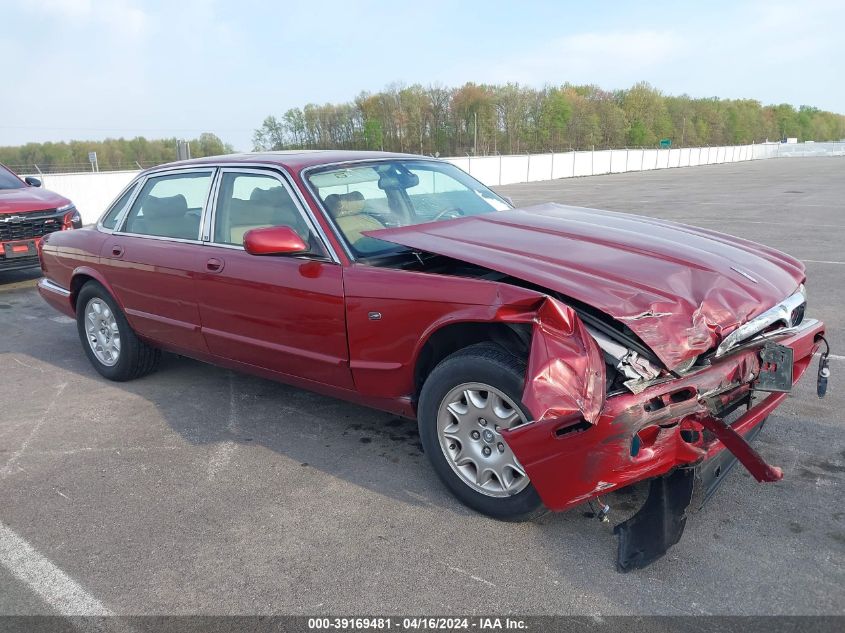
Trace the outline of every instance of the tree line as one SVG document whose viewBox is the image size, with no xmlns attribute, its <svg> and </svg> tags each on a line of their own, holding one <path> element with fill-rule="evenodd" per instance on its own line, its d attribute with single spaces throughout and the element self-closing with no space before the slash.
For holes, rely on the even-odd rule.
<svg viewBox="0 0 845 633">
<path fill-rule="evenodd" d="M 696 98 L 666 95 L 643 81 L 625 90 L 607 91 L 593 85 L 548 86 L 538 89 L 513 83 L 498 85 L 467 83 L 459 87 L 391 85 L 377 93 L 362 92 L 352 102 L 291 108 L 279 117 L 269 115 L 253 135 L 254 150 L 309 148 L 373 149 L 445 156 L 471 154 L 511 154 L 615 147 L 648 147 L 657 145 L 661 139 L 670 139 L 674 146 L 732 145 L 795 137 L 804 142 L 845 139 L 845 116 L 809 106 L 765 105 L 750 99 Z M 140 137 L 85 141 L 31 143 L 16 147 L 0 147 L 0 161 L 20 172 L 89 170 L 88 152 L 96 151 L 100 170 L 144 168 L 176 160 L 177 138 L 153 139 Z M 211 132 L 189 141 L 192 157 L 231 153 L 234 149 Z"/>
<path fill-rule="evenodd" d="M 656 146 L 661 139 L 670 139 L 674 146 L 732 145 L 796 137 L 803 142 L 845 139 L 845 116 L 809 106 L 765 105 L 750 99 L 696 98 L 666 95 L 644 81 L 624 90 L 607 91 L 593 85 L 565 85 L 537 89 L 513 83 L 494 85 L 468 83 L 456 88 L 392 85 L 377 93 L 363 92 L 351 102 L 319 105 L 314 103 L 288 110 L 279 117 L 269 115 L 253 135 L 254 150 L 313 148 L 372 149 L 438 155 L 537 153 L 573 149 Z"/>
<path fill-rule="evenodd" d="M 100 170 L 135 169 L 149 167 L 177 160 L 177 138 L 151 139 L 137 137 L 130 139 L 119 138 L 100 141 L 82 141 L 31 143 L 15 147 L 0 147 L 0 161 L 16 171 L 29 173 L 40 170 L 46 173 L 58 171 L 82 171 L 91 169 L 88 157 L 89 152 L 96 152 Z M 188 141 L 192 157 L 201 157 L 230 153 L 234 150 L 213 133 L 203 133 L 197 138 Z"/>
</svg>

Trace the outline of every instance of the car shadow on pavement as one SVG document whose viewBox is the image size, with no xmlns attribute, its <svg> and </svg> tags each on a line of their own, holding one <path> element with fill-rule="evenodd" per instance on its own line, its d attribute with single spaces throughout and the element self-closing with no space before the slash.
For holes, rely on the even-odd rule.
<svg viewBox="0 0 845 633">
<path fill-rule="evenodd" d="M 41 270 L 37 267 L 13 271 L 4 271 L 0 270 L 0 292 L 12 290 L 34 286 L 41 277 Z"/>
</svg>

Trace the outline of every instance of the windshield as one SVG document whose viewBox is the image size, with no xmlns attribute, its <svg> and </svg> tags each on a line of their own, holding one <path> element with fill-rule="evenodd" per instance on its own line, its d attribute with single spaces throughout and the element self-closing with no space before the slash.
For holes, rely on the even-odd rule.
<svg viewBox="0 0 845 633">
<path fill-rule="evenodd" d="M 308 180 L 322 201 L 325 208 L 356 256 L 367 257 L 407 250 L 400 246 L 366 236 L 365 232 L 390 227 L 405 226 L 494 212 L 511 208 L 503 199 L 459 169 L 449 163 L 411 159 L 386 161 L 326 168 L 309 173 Z"/>
<path fill-rule="evenodd" d="M 23 182 L 2 165 L 0 165 L 0 190 L 23 188 L 25 186 Z"/>
</svg>

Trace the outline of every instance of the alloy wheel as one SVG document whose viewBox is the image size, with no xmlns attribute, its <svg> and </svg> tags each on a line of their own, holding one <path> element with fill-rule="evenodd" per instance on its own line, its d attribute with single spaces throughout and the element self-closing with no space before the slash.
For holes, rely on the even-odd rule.
<svg viewBox="0 0 845 633">
<path fill-rule="evenodd" d="M 114 366 L 118 361 L 120 356 L 121 342 L 119 328 L 113 312 L 109 306 L 101 298 L 93 297 L 87 304 L 85 308 L 85 328 L 88 342 L 97 360 L 105 366 Z"/>
<path fill-rule="evenodd" d="M 438 409 L 437 426 L 438 438 L 442 451 L 453 471 L 473 490 L 492 497 L 507 497 L 517 494 L 529 484 L 529 478 L 501 435 L 501 431 L 516 427 L 527 422 L 522 412 L 508 396 L 494 387 L 481 383 L 465 383 L 455 387 L 444 397 Z"/>
</svg>

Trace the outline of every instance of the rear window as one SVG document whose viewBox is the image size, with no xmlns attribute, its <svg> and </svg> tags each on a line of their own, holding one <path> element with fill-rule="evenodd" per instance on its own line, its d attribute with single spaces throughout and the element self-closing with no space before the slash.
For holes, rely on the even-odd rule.
<svg viewBox="0 0 845 633">
<path fill-rule="evenodd" d="M 113 205 L 103 219 L 101 223 L 104 228 L 111 230 L 113 230 L 116 224 L 118 218 L 123 210 L 125 209 L 137 187 L 137 183 L 135 186 L 129 188 Z"/>
</svg>

